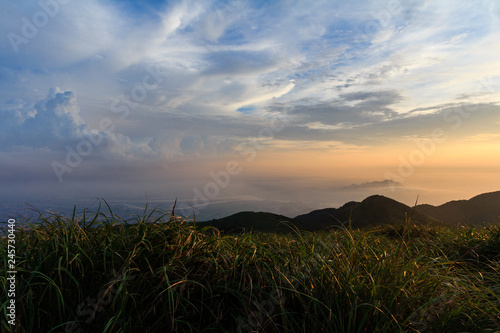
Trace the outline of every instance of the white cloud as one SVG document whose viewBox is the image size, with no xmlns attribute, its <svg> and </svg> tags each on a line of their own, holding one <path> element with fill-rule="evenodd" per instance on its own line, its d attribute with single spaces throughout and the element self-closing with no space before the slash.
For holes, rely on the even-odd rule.
<svg viewBox="0 0 500 333">
<path fill-rule="evenodd" d="M 0 124 L 2 143 L 0 147 L 3 151 L 12 151 L 21 147 L 36 149 L 47 149 L 57 153 L 65 152 L 65 147 L 69 146 L 76 150 L 80 144 L 84 145 L 88 142 L 94 146 L 90 149 L 100 157 L 109 158 L 131 158 L 156 157 L 149 145 L 142 143 L 135 143 L 128 137 L 116 131 L 111 119 L 106 120 L 104 127 L 95 129 L 90 127 L 81 116 L 76 94 L 71 91 L 62 92 L 59 88 L 51 89 L 47 97 L 33 105 L 17 100 L 3 106 L 0 110 L 2 118 L 8 120 Z"/>
<path fill-rule="evenodd" d="M 72 92 L 62 92 L 57 88 L 51 90 L 47 98 L 27 108 L 24 102 L 18 101 L 8 104 L 1 111 L 5 118 L 11 120 L 3 124 L 2 132 L 3 142 L 9 142 L 8 137 L 17 137 L 16 143 L 21 146 L 23 145 L 33 147 L 50 147 L 59 146 L 63 142 L 78 139 L 82 137 L 85 126 L 83 119 L 80 117 L 79 110 L 76 100 L 76 95 Z M 12 148 L 12 144 L 9 146 L 4 146 L 4 148 Z"/>
</svg>

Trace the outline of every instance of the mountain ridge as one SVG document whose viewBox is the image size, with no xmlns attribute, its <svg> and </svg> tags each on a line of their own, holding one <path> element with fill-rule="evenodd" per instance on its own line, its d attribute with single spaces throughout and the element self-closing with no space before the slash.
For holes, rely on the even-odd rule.
<svg viewBox="0 0 500 333">
<path fill-rule="evenodd" d="M 408 206 L 393 199 L 380 195 L 372 195 L 360 202 L 351 201 L 339 208 L 330 208 L 313 211 L 307 214 L 299 215 L 293 219 L 299 226 L 306 230 L 322 228 L 337 225 L 346 225 L 350 223 L 352 227 L 358 228 L 381 224 L 393 224 L 404 223 L 409 217 L 415 224 L 422 224 L 439 223 L 435 219 L 419 212 Z M 335 221 L 339 224 L 334 223 Z"/>
<path fill-rule="evenodd" d="M 338 208 L 327 208 L 315 210 L 292 218 L 282 215 L 265 212 L 244 211 L 223 218 L 200 222 L 202 225 L 206 224 L 214 226 L 222 231 L 241 232 L 248 231 L 287 232 L 295 228 L 301 230 L 316 231 L 349 225 L 354 228 L 361 228 L 379 225 L 393 225 L 402 224 L 408 221 L 421 225 L 454 226 L 460 225 L 481 226 L 493 225 L 500 222 L 500 191 L 479 194 L 468 200 L 453 200 L 438 206 L 422 204 L 411 207 L 395 200 L 381 195 L 372 195 L 359 202 L 351 201 Z"/>
<path fill-rule="evenodd" d="M 425 214 L 431 215 L 448 224 L 453 225 L 458 225 L 458 224 L 478 226 L 492 224 L 500 222 L 500 191 L 483 193 L 473 197 L 468 200 L 456 200 L 448 202 L 438 206 L 426 205 L 417 205 L 416 209 Z"/>
</svg>

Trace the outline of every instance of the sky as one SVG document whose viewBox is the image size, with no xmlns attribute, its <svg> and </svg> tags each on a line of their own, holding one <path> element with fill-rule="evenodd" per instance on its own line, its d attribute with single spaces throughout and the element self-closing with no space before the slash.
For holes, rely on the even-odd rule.
<svg viewBox="0 0 500 333">
<path fill-rule="evenodd" d="M 60 0 L 16 1 L 0 0 L 0 201 L 5 202 L 69 201 L 96 198 L 111 200 L 175 199 L 201 210 L 213 203 L 238 200 L 314 203 L 318 206 L 336 206 L 374 194 L 382 194 L 408 204 L 416 202 L 438 204 L 500 189 L 500 2 L 492 0 L 454 1 L 400 0 L 363 1 L 290 1 L 188 0 L 166 1 Z"/>
</svg>

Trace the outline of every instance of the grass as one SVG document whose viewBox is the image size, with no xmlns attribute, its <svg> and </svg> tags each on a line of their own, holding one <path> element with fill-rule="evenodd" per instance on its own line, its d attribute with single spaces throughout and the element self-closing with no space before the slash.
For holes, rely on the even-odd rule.
<svg viewBox="0 0 500 333">
<path fill-rule="evenodd" d="M 500 226 L 485 228 L 449 228 L 407 225 L 356 230 L 343 228 L 317 233 L 300 232 L 292 228 L 289 234 L 262 233 L 222 234 L 213 227 L 201 228 L 159 210 L 150 210 L 146 209 L 134 223 L 127 223 L 109 211 L 66 217 L 50 214 L 30 223 L 28 229 L 18 228 L 16 233 L 17 271 L 16 296 L 17 332 L 376 332 L 500 332 Z M 1 252 L 3 262 L 0 284 L 7 291 L 7 241 L 3 238 Z M 8 300 L 6 292 L 1 295 L 2 317 L 6 319 Z M 3 319 L 1 331 L 15 331 Z"/>
</svg>

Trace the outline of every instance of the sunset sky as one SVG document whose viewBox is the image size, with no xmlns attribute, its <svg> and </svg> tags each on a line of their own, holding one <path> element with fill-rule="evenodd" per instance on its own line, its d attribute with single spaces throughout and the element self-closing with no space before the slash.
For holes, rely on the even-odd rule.
<svg viewBox="0 0 500 333">
<path fill-rule="evenodd" d="M 249 1 L 227 0 L 199 1 L 151 1 L 57 0 L 23 1 L 0 0 L 0 199 L 4 201 L 69 200 L 103 197 L 109 200 L 138 198 L 177 199 L 202 207 L 213 202 L 236 199 L 314 202 L 321 206 L 333 206 L 379 193 L 411 205 L 419 194 L 419 202 L 437 204 L 500 189 L 500 1 L 412 1 Z"/>
</svg>

